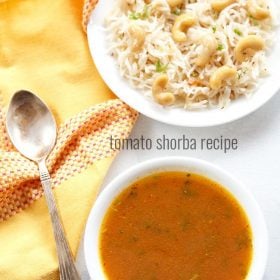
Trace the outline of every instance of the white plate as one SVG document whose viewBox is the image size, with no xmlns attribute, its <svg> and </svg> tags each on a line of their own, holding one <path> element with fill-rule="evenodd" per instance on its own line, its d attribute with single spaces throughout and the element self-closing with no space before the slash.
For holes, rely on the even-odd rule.
<svg viewBox="0 0 280 280">
<path fill-rule="evenodd" d="M 150 100 L 140 92 L 130 86 L 126 80 L 121 77 L 115 60 L 108 52 L 108 46 L 104 26 L 104 20 L 116 4 L 116 0 L 101 0 L 93 12 L 88 27 L 88 40 L 91 53 L 96 66 L 100 74 L 105 82 L 116 95 L 130 106 L 141 113 L 149 117 L 162 122 L 174 125 L 193 127 L 202 127 L 218 125 L 233 121 L 245 116 L 259 108 L 267 102 L 280 88 L 280 69 L 279 65 L 280 59 L 280 32 L 277 27 L 275 44 L 269 52 L 268 65 L 270 75 L 261 81 L 261 84 L 251 98 L 247 99 L 243 98 L 235 101 L 225 109 L 209 109 L 198 111 L 189 111 L 179 108 L 164 108 Z M 279 3 L 273 3 L 274 8 L 279 14 Z"/>
</svg>

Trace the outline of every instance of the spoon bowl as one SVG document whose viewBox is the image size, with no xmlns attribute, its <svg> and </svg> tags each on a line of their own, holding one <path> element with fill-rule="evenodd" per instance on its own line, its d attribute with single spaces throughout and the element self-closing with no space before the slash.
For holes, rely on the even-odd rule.
<svg viewBox="0 0 280 280">
<path fill-rule="evenodd" d="M 11 102 L 7 114 L 7 130 L 13 144 L 24 156 L 34 161 L 39 161 L 47 157 L 55 145 L 56 139 L 56 124 L 53 116 L 45 103 L 35 95 L 28 91 L 22 90 L 15 93 L 11 100 Z"/>
</svg>

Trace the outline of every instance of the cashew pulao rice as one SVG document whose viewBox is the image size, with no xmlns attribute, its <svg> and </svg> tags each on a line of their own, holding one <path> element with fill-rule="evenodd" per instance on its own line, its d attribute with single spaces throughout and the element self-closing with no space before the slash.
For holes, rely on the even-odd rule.
<svg viewBox="0 0 280 280">
<path fill-rule="evenodd" d="M 264 0 L 145 0 L 117 0 L 113 11 L 106 20 L 106 28 L 108 36 L 109 53 L 116 59 L 121 74 L 134 88 L 138 89 L 149 98 L 164 106 L 170 106 L 183 107 L 188 110 L 212 107 L 225 108 L 231 101 L 243 96 L 250 97 L 260 79 L 268 74 L 265 51 L 272 45 L 274 32 L 275 21 L 272 10 Z"/>
</svg>

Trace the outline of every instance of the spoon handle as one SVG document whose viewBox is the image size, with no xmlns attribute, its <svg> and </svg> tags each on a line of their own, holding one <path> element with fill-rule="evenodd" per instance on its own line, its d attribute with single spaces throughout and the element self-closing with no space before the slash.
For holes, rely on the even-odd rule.
<svg viewBox="0 0 280 280">
<path fill-rule="evenodd" d="M 56 204 L 55 199 L 51 187 L 51 179 L 45 163 L 45 161 L 39 161 L 39 167 L 40 177 L 46 199 L 50 214 L 56 243 L 59 264 L 60 280 L 79 280 L 81 279 L 78 273 L 75 265 L 73 256 L 67 240 L 65 234 L 59 215 Z"/>
</svg>

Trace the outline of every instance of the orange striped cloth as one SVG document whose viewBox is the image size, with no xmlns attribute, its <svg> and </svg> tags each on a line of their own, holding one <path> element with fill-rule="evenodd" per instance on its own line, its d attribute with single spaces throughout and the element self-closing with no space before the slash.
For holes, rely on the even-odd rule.
<svg viewBox="0 0 280 280">
<path fill-rule="evenodd" d="M 86 35 L 84 31 L 91 12 L 97 1 L 67 0 L 46 0 L 42 1 L 32 0 L 8 0 L 0 2 L 0 170 L 0 279 L 11 280 L 58 279 L 58 266 L 55 245 L 49 216 L 39 180 L 37 166 L 22 156 L 12 147 L 5 130 L 5 114 L 9 100 L 14 92 L 20 89 L 26 89 L 35 92 L 49 105 L 55 116 L 59 127 L 57 143 L 47 162 L 52 178 L 55 194 L 69 242 L 74 253 L 76 253 L 88 215 L 100 186 L 116 153 L 111 150 L 108 139 L 110 135 L 120 139 L 128 137 L 138 114 L 113 95 L 101 79 L 93 63 L 88 49 Z"/>
<path fill-rule="evenodd" d="M 83 13 L 83 20 L 82 22 L 84 30 L 86 31 L 89 20 L 92 12 L 97 4 L 99 0 L 85 0 L 84 4 Z"/>
</svg>

